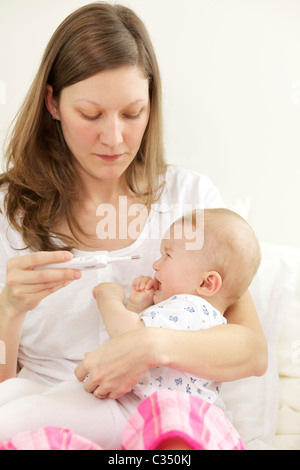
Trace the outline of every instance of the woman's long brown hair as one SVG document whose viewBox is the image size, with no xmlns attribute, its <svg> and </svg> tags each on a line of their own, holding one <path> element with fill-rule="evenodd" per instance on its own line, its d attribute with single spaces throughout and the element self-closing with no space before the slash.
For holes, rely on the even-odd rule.
<svg viewBox="0 0 300 470">
<path fill-rule="evenodd" d="M 72 249 L 77 243 L 83 231 L 76 219 L 75 208 L 78 192 L 79 179 L 74 166 L 72 156 L 65 142 L 59 121 L 53 121 L 46 107 L 44 99 L 46 84 L 53 86 L 53 96 L 58 99 L 63 89 L 104 70 L 117 68 L 126 65 L 138 65 L 149 80 L 150 103 L 151 109 L 149 122 L 136 158 L 126 171 L 127 182 L 130 189 L 137 195 L 142 197 L 148 207 L 160 196 L 165 166 L 163 155 L 161 89 L 160 75 L 155 54 L 147 31 L 143 23 L 132 10 L 122 6 L 98 2 L 80 8 L 66 18 L 53 35 L 46 49 L 39 69 L 35 79 L 16 118 L 10 140 L 5 153 L 6 163 L 6 172 L 0 176 L 0 184 L 7 192 L 5 199 L 5 211 L 10 224 L 21 233 L 25 244 L 33 250 L 55 250 L 62 247 L 61 240 L 65 248 Z M 141 193 L 137 179 L 137 164 L 142 164 L 148 183 L 147 190 Z M 72 236 L 68 237 L 59 233 L 54 233 L 53 228 L 62 220 L 67 220 Z"/>
</svg>

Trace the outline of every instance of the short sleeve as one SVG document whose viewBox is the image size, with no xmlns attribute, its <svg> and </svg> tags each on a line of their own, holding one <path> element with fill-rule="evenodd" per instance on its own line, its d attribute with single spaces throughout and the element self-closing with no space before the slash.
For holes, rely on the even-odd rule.
<svg viewBox="0 0 300 470">
<path fill-rule="evenodd" d="M 164 194 L 161 201 L 165 205 L 171 207 L 175 205 L 185 206 L 187 210 L 189 205 L 191 210 L 195 208 L 201 209 L 226 207 L 218 190 L 209 177 L 191 170 L 170 166 L 168 169 L 166 177 L 167 180 Z"/>
<path fill-rule="evenodd" d="M 205 300 L 199 297 L 191 295 L 179 294 L 181 295 L 176 295 L 156 305 L 150 307 L 140 314 L 141 318 L 144 322 L 145 326 L 163 328 L 182 330 L 196 330 L 207 329 L 213 326 L 226 323 L 226 320 L 221 313 Z"/>
</svg>

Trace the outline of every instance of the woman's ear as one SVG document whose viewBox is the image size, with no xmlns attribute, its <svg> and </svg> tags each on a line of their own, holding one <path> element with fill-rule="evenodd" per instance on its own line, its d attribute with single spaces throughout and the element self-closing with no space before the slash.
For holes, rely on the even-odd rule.
<svg viewBox="0 0 300 470">
<path fill-rule="evenodd" d="M 44 96 L 45 100 L 45 103 L 48 110 L 51 115 L 53 120 L 60 120 L 60 116 L 58 106 L 57 100 L 54 99 L 53 94 L 53 87 L 47 83 Z"/>
<path fill-rule="evenodd" d="M 206 273 L 205 273 L 203 277 L 202 278 L 201 284 L 197 289 L 197 293 L 199 296 L 206 297 L 210 297 L 217 293 L 220 289 L 222 285 L 222 278 L 220 274 L 218 272 L 214 271 L 210 271 Z"/>
</svg>

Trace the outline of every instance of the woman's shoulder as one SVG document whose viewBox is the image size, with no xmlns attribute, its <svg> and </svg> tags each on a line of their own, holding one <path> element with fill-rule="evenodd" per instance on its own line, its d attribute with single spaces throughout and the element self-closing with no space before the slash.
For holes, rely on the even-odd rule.
<svg viewBox="0 0 300 470">
<path fill-rule="evenodd" d="M 5 251 L 9 257 L 16 256 L 16 253 L 20 254 L 20 250 L 25 250 L 25 246 L 21 234 L 12 227 L 6 215 L 5 198 L 7 194 L 8 190 L 7 184 L 3 184 L 0 188 L 0 235 L 1 251 Z M 22 252 L 25 253 L 25 251 Z"/>
<path fill-rule="evenodd" d="M 191 169 L 170 165 L 169 164 L 166 174 L 166 183 L 164 195 L 163 197 L 168 199 L 170 202 L 182 200 L 186 203 L 196 204 L 203 208 L 224 207 L 224 203 L 216 187 L 208 176 Z"/>
<path fill-rule="evenodd" d="M 209 177 L 195 170 L 179 166 L 172 165 L 168 165 L 166 174 L 169 182 L 170 181 L 176 182 L 182 185 L 187 186 L 192 183 L 196 184 L 200 184 L 213 185 Z"/>
<path fill-rule="evenodd" d="M 201 173 L 192 169 L 176 165 L 172 164 L 168 164 L 167 167 L 167 174 L 171 174 L 175 176 L 185 176 L 202 177 L 205 176 Z"/>
</svg>

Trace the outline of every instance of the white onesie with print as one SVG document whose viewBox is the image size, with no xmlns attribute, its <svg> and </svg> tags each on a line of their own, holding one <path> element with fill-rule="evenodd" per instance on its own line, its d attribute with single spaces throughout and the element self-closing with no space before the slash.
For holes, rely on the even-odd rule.
<svg viewBox="0 0 300 470">
<path fill-rule="evenodd" d="M 205 329 L 222 324 L 226 324 L 226 320 L 221 313 L 208 302 L 199 296 L 180 294 L 152 306 L 143 311 L 140 315 L 146 326 L 183 330 L 198 330 Z M 162 389 L 166 389 L 191 394 L 199 397 L 211 403 L 219 402 L 220 383 L 211 381 L 191 374 L 162 366 L 150 369 L 143 379 L 133 390 L 142 399 L 156 391 Z"/>
</svg>

